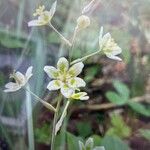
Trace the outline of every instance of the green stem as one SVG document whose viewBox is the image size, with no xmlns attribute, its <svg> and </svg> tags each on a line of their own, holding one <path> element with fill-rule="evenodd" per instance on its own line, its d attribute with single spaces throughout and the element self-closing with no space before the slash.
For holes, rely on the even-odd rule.
<svg viewBox="0 0 150 150">
<path fill-rule="evenodd" d="M 60 104 L 62 99 L 62 95 L 61 97 L 60 95 L 57 103 L 56 110 L 54 115 L 53 126 L 52 132 L 51 145 L 51 149 L 49 150 L 54 150 L 55 140 L 56 135 L 55 134 L 55 129 L 58 118 L 59 108 L 60 110 Z"/>
<path fill-rule="evenodd" d="M 72 46 L 72 45 L 69 40 L 66 39 L 54 26 L 50 23 L 49 24 L 49 25 L 60 37 L 64 42 L 70 46 Z"/>
<path fill-rule="evenodd" d="M 57 133 L 60 129 L 63 123 L 65 116 L 66 118 L 67 113 L 67 109 L 71 101 L 69 100 L 68 100 L 65 106 L 62 114 L 56 125 L 55 130 L 55 135 L 57 135 Z"/>
<path fill-rule="evenodd" d="M 87 58 L 88 60 L 88 58 L 100 53 L 102 51 L 100 50 L 99 50 L 95 52 L 81 58 L 75 60 L 71 62 L 71 66 L 72 65 L 76 63 L 85 61 Z"/>
<path fill-rule="evenodd" d="M 70 63 L 72 58 L 73 52 L 73 51 L 75 40 L 77 35 L 78 29 L 76 26 L 75 28 L 73 36 L 71 44 L 72 42 L 72 44 L 71 48 L 69 52 L 70 52 L 69 55 L 69 61 Z"/>
<path fill-rule="evenodd" d="M 24 89 L 29 92 L 31 94 L 37 99 L 34 99 L 39 101 L 37 102 L 40 102 L 47 108 L 55 112 L 56 110 L 53 106 L 40 98 L 35 94 L 27 88 Z"/>
<path fill-rule="evenodd" d="M 33 125 L 32 110 L 31 96 L 30 93 L 27 92 L 26 95 L 26 103 L 27 117 L 27 124 L 28 132 L 28 136 L 29 150 L 34 150 L 35 149 L 34 144 L 34 140 Z M 29 86 L 27 86 L 28 91 L 29 90 Z"/>
</svg>

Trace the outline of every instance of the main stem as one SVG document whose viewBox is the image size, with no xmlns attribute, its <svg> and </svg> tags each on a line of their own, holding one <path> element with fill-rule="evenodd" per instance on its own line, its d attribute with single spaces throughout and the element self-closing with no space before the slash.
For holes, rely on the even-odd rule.
<svg viewBox="0 0 150 150">
<path fill-rule="evenodd" d="M 54 26 L 50 23 L 49 22 L 49 26 L 59 35 L 62 40 L 64 40 L 64 42 L 70 46 L 72 46 L 72 45 L 69 40 L 66 39 Z"/>
<path fill-rule="evenodd" d="M 51 145 L 51 149 L 49 150 L 54 150 L 55 140 L 56 136 L 55 133 L 55 129 L 58 117 L 59 110 L 60 108 L 60 104 L 62 99 L 62 95 L 61 97 L 60 95 L 57 103 L 56 110 L 54 115 L 53 126 L 52 132 Z"/>
</svg>

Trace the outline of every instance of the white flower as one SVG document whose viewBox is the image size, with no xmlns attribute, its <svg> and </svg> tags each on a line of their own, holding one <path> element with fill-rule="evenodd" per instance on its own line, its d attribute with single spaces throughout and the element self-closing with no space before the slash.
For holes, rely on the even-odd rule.
<svg viewBox="0 0 150 150">
<path fill-rule="evenodd" d="M 9 78 L 12 78 L 16 81 L 14 82 L 10 82 L 5 85 L 6 90 L 5 88 L 4 92 L 13 92 L 18 90 L 24 86 L 25 86 L 25 85 L 31 77 L 33 75 L 32 72 L 33 67 L 31 65 L 27 70 L 24 76 L 21 72 L 18 72 L 20 71 L 15 72 L 9 76 L 11 77 Z"/>
<path fill-rule="evenodd" d="M 51 11 L 46 11 L 45 8 L 44 4 L 43 6 L 39 6 L 38 10 L 37 8 L 36 11 L 33 15 L 34 16 L 38 16 L 38 19 L 30 21 L 29 23 L 28 21 L 28 26 L 41 26 L 49 24 L 56 10 L 57 1 L 55 1 L 52 5 L 51 9 L 49 10 Z"/>
<path fill-rule="evenodd" d="M 74 93 L 73 96 L 72 94 L 70 98 L 72 99 L 79 100 L 88 100 L 89 99 L 89 95 L 88 97 L 86 92 L 80 92 L 78 93 Z"/>
<path fill-rule="evenodd" d="M 71 95 L 75 93 L 75 89 L 76 90 L 80 87 L 85 87 L 86 84 L 82 78 L 76 77 L 81 73 L 84 66 L 85 65 L 81 62 L 75 64 L 69 68 L 69 63 L 66 58 L 63 57 L 59 59 L 57 64 L 57 68 L 56 68 L 52 66 L 46 66 L 44 67 L 44 71 L 46 72 L 49 77 L 53 79 L 54 80 L 50 81 L 47 87 L 50 91 L 54 90 L 58 90 L 60 89 L 62 94 L 67 98 L 70 98 Z"/>
<path fill-rule="evenodd" d="M 112 59 L 121 61 L 123 59 L 119 58 L 121 57 L 115 56 L 121 53 L 122 51 L 122 50 L 117 44 L 117 42 L 116 44 L 114 40 L 111 36 L 110 33 L 106 33 L 103 37 L 103 27 L 101 27 L 99 38 L 99 43 L 100 49 L 107 57 Z"/>
<path fill-rule="evenodd" d="M 80 30 L 86 28 L 90 25 L 90 18 L 89 17 L 85 15 L 81 15 L 77 20 L 77 29 Z"/>
</svg>

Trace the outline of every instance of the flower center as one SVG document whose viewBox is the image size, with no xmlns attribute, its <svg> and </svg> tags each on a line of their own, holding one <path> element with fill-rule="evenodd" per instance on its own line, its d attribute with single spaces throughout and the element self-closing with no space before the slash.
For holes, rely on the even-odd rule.
<svg viewBox="0 0 150 150">
<path fill-rule="evenodd" d="M 110 39 L 109 39 L 103 48 L 104 53 L 111 53 L 117 45 L 112 38 Z"/>
<path fill-rule="evenodd" d="M 18 78 L 15 73 L 11 73 L 13 74 L 10 74 L 10 78 L 13 78 L 16 82 L 17 83 L 20 85 L 21 83 L 22 85 L 22 83 L 21 79 Z"/>
<path fill-rule="evenodd" d="M 39 6 L 38 10 L 37 8 L 36 11 L 33 15 L 34 16 L 40 16 L 44 13 L 45 7 L 44 5 L 40 6 Z"/>
</svg>

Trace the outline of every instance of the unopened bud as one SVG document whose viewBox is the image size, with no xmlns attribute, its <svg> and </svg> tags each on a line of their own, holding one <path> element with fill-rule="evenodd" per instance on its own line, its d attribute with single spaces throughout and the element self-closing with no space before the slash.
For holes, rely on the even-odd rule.
<svg viewBox="0 0 150 150">
<path fill-rule="evenodd" d="M 78 30 L 83 29 L 89 26 L 90 24 L 90 18 L 87 16 L 84 15 L 80 16 L 77 20 L 77 28 Z"/>
</svg>

